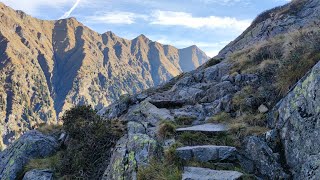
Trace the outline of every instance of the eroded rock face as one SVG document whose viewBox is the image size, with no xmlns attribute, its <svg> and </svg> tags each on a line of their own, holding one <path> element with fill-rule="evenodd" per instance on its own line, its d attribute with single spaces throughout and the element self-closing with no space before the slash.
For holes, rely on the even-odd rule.
<svg viewBox="0 0 320 180">
<path fill-rule="evenodd" d="M 44 158 L 54 154 L 58 148 L 58 143 L 56 139 L 50 136 L 44 135 L 37 131 L 30 131 L 26 133 L 13 144 L 8 148 L 4 151 L 0 153 L 0 179 L 14 180 L 18 178 L 24 167 L 31 159 L 40 158 Z"/>
<path fill-rule="evenodd" d="M 273 128 L 279 132 L 280 140 L 284 150 L 286 162 L 290 169 L 295 180 L 296 179 L 317 179 L 320 172 L 320 127 L 320 63 L 317 63 L 308 75 L 297 83 L 296 87 L 276 106 L 273 112 L 273 116 L 269 121 L 269 126 Z"/>
</svg>

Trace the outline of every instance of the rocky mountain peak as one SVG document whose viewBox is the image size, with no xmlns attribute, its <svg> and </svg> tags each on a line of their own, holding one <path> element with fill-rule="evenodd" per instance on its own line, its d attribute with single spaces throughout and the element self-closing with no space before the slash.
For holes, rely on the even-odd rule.
<svg viewBox="0 0 320 180">
<path fill-rule="evenodd" d="M 61 19 L 56 21 L 46 21 L 37 19 L 18 11 L 12 9 L 0 2 L 0 50 L 1 54 L 0 59 L 0 127 L 2 136 L 0 143 L 4 142 L 7 145 L 22 132 L 35 128 L 42 123 L 54 123 L 64 111 L 76 105 L 88 104 L 98 109 L 108 105 L 116 100 L 123 94 L 133 94 L 165 82 L 183 72 L 182 64 L 200 62 L 195 65 L 199 65 L 208 59 L 206 55 L 194 57 L 183 56 L 178 55 L 179 49 L 172 46 L 171 51 L 165 51 L 164 45 L 152 43 L 148 38 L 142 35 L 131 41 L 120 37 L 110 31 L 103 34 L 98 33 L 85 26 L 74 18 Z M 188 62 L 183 58 L 189 58 Z M 193 69 L 197 67 L 192 65 Z"/>
<path fill-rule="evenodd" d="M 76 104 L 92 104 L 103 108 L 97 113 L 104 118 L 99 121 L 115 123 L 120 132 L 118 141 L 106 150 L 102 149 L 100 153 L 112 152 L 95 171 L 82 171 L 79 176 L 90 175 L 106 180 L 119 179 L 175 179 L 316 179 L 320 176 L 320 143 L 319 139 L 320 125 L 320 58 L 319 0 L 294 0 L 290 3 L 262 13 L 245 32 L 221 51 L 218 57 L 211 59 L 196 70 L 176 76 L 166 83 L 161 83 L 186 69 L 192 69 L 197 66 L 195 59 L 203 56 L 203 52 L 194 46 L 182 49 L 154 42 L 145 44 L 143 37 L 128 41 L 112 35 L 100 35 L 84 28 L 65 28 L 48 23 L 46 27 L 56 28 L 48 34 L 62 33 L 64 40 L 53 38 L 38 44 L 27 37 L 32 35 L 25 26 L 16 26 L 17 32 L 7 35 L 6 26 L 1 26 L 0 47 L 5 56 L 0 56 L 3 68 L 0 79 L 4 86 L 0 86 L 1 118 L 5 121 L 0 123 L 1 129 L 5 129 L 4 137 L 10 139 L 19 127 L 38 123 L 39 119 L 46 118 L 48 122 L 53 114 Z M 61 132 L 46 136 L 34 130 L 27 133 L 6 150 L 0 153 L 0 179 L 15 179 L 29 159 L 51 156 L 53 152 L 59 160 L 70 161 L 64 156 L 59 156 L 59 153 L 79 152 L 78 148 L 68 152 L 79 141 L 80 148 L 91 146 L 84 154 L 91 154 L 92 140 L 83 142 L 68 134 L 78 134 L 76 129 L 71 132 Z M 80 125 L 85 137 L 88 133 L 81 123 L 74 123 L 74 113 L 80 122 L 87 119 L 80 116 L 90 110 L 81 108 L 70 114 L 69 126 Z M 34 169 L 24 174 L 26 178 L 40 179 L 45 176 L 52 177 L 54 172 L 48 170 Z M 126 93 L 132 93 L 107 106 L 112 99 Z M 58 58 L 54 48 L 66 50 L 65 55 Z M 140 90 L 157 84 L 162 85 L 140 92 Z M 55 111 L 51 109 L 52 105 L 61 109 Z M 13 49 L 7 42 L 16 43 Z M 59 42 L 50 47 L 51 41 Z M 23 121 L 16 118 L 19 114 Z M 15 50 L 24 49 L 23 53 Z M 27 109 L 20 108 L 19 103 Z M 78 165 L 74 171 L 79 172 Z M 60 145 L 67 147 L 61 150 Z M 97 174 L 89 174 L 98 170 Z"/>
</svg>

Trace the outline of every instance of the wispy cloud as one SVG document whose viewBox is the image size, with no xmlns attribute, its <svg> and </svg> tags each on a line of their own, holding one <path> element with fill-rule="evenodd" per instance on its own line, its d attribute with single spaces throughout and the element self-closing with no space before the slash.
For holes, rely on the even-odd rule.
<svg viewBox="0 0 320 180">
<path fill-rule="evenodd" d="M 15 9 L 22 10 L 30 14 L 34 15 L 38 15 L 41 8 L 42 7 L 47 7 L 60 8 L 66 5 L 68 5 L 72 3 L 74 1 L 66 0 L 56 0 L 52 1 L 44 0 L 2 0 L 0 1 L 11 7 Z"/>
<path fill-rule="evenodd" d="M 242 31 L 247 28 L 250 24 L 252 20 L 239 20 L 235 18 L 229 17 L 207 16 L 209 17 L 194 17 L 192 14 L 184 12 L 162 11 L 159 10 L 154 12 L 152 16 L 153 18 L 151 24 L 169 26 L 182 26 L 190 28 L 196 28 L 196 29 L 200 28 L 221 29 L 232 29 L 238 31 Z"/>
<path fill-rule="evenodd" d="M 129 12 L 117 11 L 113 11 L 115 12 L 99 13 L 93 16 L 86 17 L 86 21 L 89 23 L 96 23 L 115 24 L 132 24 L 136 22 L 138 20 L 147 20 L 148 18 L 148 16 L 146 15 Z"/>
<path fill-rule="evenodd" d="M 77 0 L 70 10 L 66 12 L 65 13 L 64 15 L 59 18 L 60 19 L 68 18 L 75 9 L 79 4 L 81 0 Z"/>
</svg>

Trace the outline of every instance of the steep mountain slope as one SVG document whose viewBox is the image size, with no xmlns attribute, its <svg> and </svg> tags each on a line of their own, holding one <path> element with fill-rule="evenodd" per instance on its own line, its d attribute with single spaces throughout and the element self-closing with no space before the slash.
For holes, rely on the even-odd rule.
<svg viewBox="0 0 320 180">
<path fill-rule="evenodd" d="M 0 78 L 1 82 L 0 91 L 0 128 L 4 143 L 9 144 L 8 140 L 18 134 L 45 122 L 52 123 L 66 110 L 75 105 L 82 104 L 88 104 L 98 109 L 108 105 L 123 94 L 138 92 L 165 82 L 171 78 L 178 75 L 184 70 L 192 70 L 205 62 L 208 58 L 202 51 L 195 47 L 180 50 L 175 47 L 154 42 L 142 35 L 132 40 L 123 39 L 110 32 L 99 34 L 86 27 L 73 18 L 55 21 L 45 21 L 33 18 L 20 11 L 15 11 L 0 2 Z"/>
<path fill-rule="evenodd" d="M 221 51 L 219 55 L 196 70 L 173 79 L 162 87 L 149 90 L 113 104 L 99 112 L 107 119 L 120 119 L 127 123 L 128 134 L 120 140 L 107 168 L 104 175 L 104 179 L 111 179 L 115 176 L 127 179 L 136 179 L 136 174 L 141 178 L 161 176 L 170 170 L 165 168 L 160 170 L 156 167 L 165 167 L 181 169 L 181 162 L 172 162 L 172 152 L 177 153 L 182 160 L 182 164 L 185 168 L 182 179 L 189 177 L 203 177 L 197 171 L 187 166 L 200 166 L 221 169 L 220 164 L 226 162 L 235 166 L 240 165 L 243 171 L 258 179 L 316 179 L 319 174 L 319 147 L 320 141 L 315 139 L 319 132 L 319 98 L 317 89 L 319 73 L 320 32 L 319 30 L 320 0 L 296 0 L 284 6 L 262 13 L 243 34 Z M 238 150 L 237 159 L 227 160 L 227 153 L 221 152 L 224 156 L 220 157 L 214 153 L 214 149 L 221 149 L 226 146 L 235 146 Z M 268 116 L 267 112 L 293 88 L 294 89 Z M 159 154 L 165 154 L 155 162 L 151 160 Z M 212 157 L 211 162 L 202 163 L 194 162 L 207 160 Z M 209 174 L 215 172 L 200 168 L 200 170 Z M 267 121 L 273 130 L 269 131 L 267 127 Z M 174 129 L 175 127 L 192 126 L 187 128 Z M 229 167 L 221 167 L 229 171 Z M 297 80 L 302 79 L 296 86 Z M 313 68 L 312 73 L 307 73 Z M 204 126 L 194 126 L 200 124 Z"/>
<path fill-rule="evenodd" d="M 118 142 L 109 161 L 108 167 L 103 166 L 105 170 L 102 179 L 192 179 L 209 179 L 217 176 L 222 179 L 238 179 L 241 175 L 245 179 L 318 179 L 320 173 L 319 140 L 320 98 L 319 91 L 320 65 L 319 61 L 320 53 L 320 30 L 319 25 L 320 0 L 295 0 L 286 5 L 263 13 L 242 35 L 220 52 L 220 54 L 195 70 L 176 77 L 162 85 L 122 99 L 103 109 L 99 112 L 106 120 L 118 120 L 123 121 L 127 128 L 127 132 Z M 280 29 L 283 25 L 285 30 L 269 35 L 261 25 L 270 24 L 269 29 Z M 1 155 L 5 157 L 11 152 L 10 148 Z M 296 30 L 303 20 L 304 26 Z"/>
</svg>

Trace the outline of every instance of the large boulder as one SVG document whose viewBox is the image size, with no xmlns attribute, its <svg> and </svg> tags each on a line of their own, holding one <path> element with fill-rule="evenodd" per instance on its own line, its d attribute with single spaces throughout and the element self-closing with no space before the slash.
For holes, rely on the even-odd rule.
<svg viewBox="0 0 320 180">
<path fill-rule="evenodd" d="M 130 133 L 119 140 L 116 146 L 110 161 L 109 165 L 105 171 L 102 179 L 106 180 L 121 179 L 129 179 L 133 180 L 137 179 L 136 174 L 137 176 L 137 171 L 138 167 L 144 166 L 148 164 L 150 159 L 156 154 L 158 145 L 157 146 L 157 141 L 145 134 L 138 133 L 132 134 Z"/>
<path fill-rule="evenodd" d="M 18 179 L 24 167 L 31 159 L 40 158 L 44 158 L 54 154 L 58 148 L 58 144 L 57 140 L 53 137 L 44 135 L 37 131 L 30 131 L 26 133 L 19 139 L 4 151 L 0 153 L 0 179 L 13 180 Z"/>
<path fill-rule="evenodd" d="M 24 174 L 23 180 L 53 180 L 53 171 L 48 169 L 42 170 L 35 169 L 35 170 L 27 171 L 29 172 L 25 173 L 25 176 Z"/>
<path fill-rule="evenodd" d="M 279 132 L 281 144 L 284 150 L 285 157 L 284 158 L 287 164 L 290 168 L 293 175 L 294 179 L 315 179 L 319 178 L 320 168 L 320 123 L 320 62 L 314 66 L 310 73 L 297 83 L 296 87 L 281 101 L 274 109 L 268 123 L 271 128 L 275 128 Z"/>
</svg>

